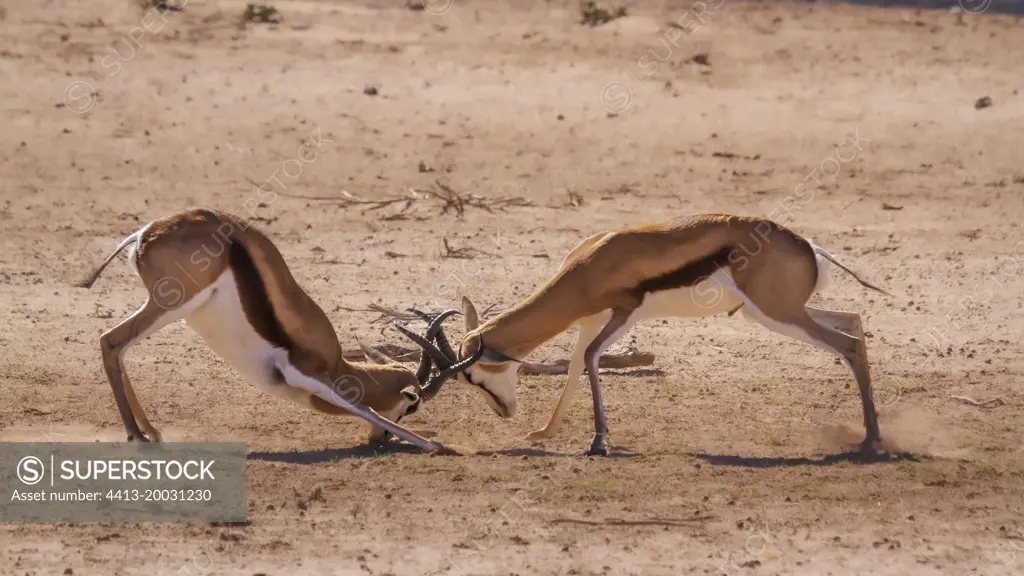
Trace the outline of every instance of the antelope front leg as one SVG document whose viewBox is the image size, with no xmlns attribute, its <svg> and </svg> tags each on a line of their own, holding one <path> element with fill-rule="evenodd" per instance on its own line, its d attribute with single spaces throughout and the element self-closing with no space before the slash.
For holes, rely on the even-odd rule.
<svg viewBox="0 0 1024 576">
<path fill-rule="evenodd" d="M 585 453 L 589 456 L 599 455 L 608 456 L 607 441 L 608 427 L 600 386 L 598 365 L 600 357 L 606 349 L 620 337 L 632 325 L 630 321 L 633 310 L 624 310 L 618 309 L 613 311 L 612 317 L 593 341 L 587 348 L 584 357 L 592 390 L 594 414 L 595 434 L 590 449 Z"/>
<path fill-rule="evenodd" d="M 526 439 L 532 442 L 536 442 L 553 437 L 560 430 L 562 421 L 575 393 L 579 387 L 585 361 L 585 350 L 598 334 L 610 317 L 608 313 L 593 316 L 579 326 L 579 332 L 569 365 L 567 379 L 561 395 L 555 408 L 552 413 L 548 422 L 544 428 L 531 432 Z"/>
<path fill-rule="evenodd" d="M 560 430 L 562 420 L 570 405 L 573 397 L 579 386 L 584 360 L 575 353 L 570 361 L 567 379 L 560 397 L 556 406 L 552 413 L 546 426 L 528 434 L 526 439 L 531 442 L 538 442 L 553 437 Z"/>
</svg>

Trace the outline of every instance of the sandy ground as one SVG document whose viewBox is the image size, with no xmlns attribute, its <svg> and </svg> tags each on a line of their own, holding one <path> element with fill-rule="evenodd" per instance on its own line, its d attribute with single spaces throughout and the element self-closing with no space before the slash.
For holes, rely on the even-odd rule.
<svg viewBox="0 0 1024 576">
<path fill-rule="evenodd" d="M 811 4 L 751 4 L 725 0 L 697 19 L 689 2 L 644 3 L 627 17 L 597 28 L 578 25 L 575 2 L 436 1 L 416 12 L 397 2 L 279 1 L 283 24 L 237 27 L 244 2 L 191 0 L 183 12 L 155 16 L 127 0 L 5 2 L 0 43 L 3 121 L 0 131 L 0 312 L 0 440 L 122 440 L 121 424 L 99 359 L 98 336 L 142 304 L 146 293 L 124 262 L 115 263 L 90 291 L 70 287 L 124 237 L 151 219 L 196 204 L 251 216 L 276 241 L 299 280 L 330 315 L 344 342 L 405 343 L 366 307 L 451 306 L 467 294 L 482 308 L 501 310 L 528 294 L 581 238 L 600 230 L 702 210 L 773 216 L 834 252 L 893 297 L 868 292 L 838 272 L 819 304 L 863 314 L 885 438 L 904 457 L 865 464 L 839 456 L 861 436 L 859 401 L 846 370 L 826 354 L 735 317 L 654 322 L 637 327 L 620 344 L 656 353 L 654 367 L 603 375 L 615 458 L 583 458 L 592 432 L 590 392 L 580 391 L 562 435 L 539 447 L 522 437 L 545 422 L 563 383 L 562 376 L 520 378 L 520 412 L 510 421 L 494 416 L 476 391 L 453 384 L 407 423 L 463 449 L 462 456 L 428 456 L 402 449 L 379 455 L 364 446 L 364 425 L 311 413 L 256 392 L 181 324 L 164 329 L 128 353 L 126 365 L 151 419 L 171 440 L 248 441 L 251 525 L 148 524 L 0 525 L 0 573 L 5 575 L 354 574 L 936 574 L 1002 576 L 1024 573 L 1024 396 L 1021 375 L 1024 168 L 1018 146 L 1024 117 L 1022 24 L 1013 17 Z M 461 194 L 529 200 L 504 212 L 467 207 L 461 219 L 428 196 L 368 211 L 339 204 L 343 193 L 380 200 L 429 189 L 438 180 Z M 553 361 L 569 355 L 571 332 L 540 348 L 530 360 Z M 984 409 L 954 400 L 953 395 L 1002 400 Z M 445 240 L 470 258 L 445 258 Z"/>
</svg>

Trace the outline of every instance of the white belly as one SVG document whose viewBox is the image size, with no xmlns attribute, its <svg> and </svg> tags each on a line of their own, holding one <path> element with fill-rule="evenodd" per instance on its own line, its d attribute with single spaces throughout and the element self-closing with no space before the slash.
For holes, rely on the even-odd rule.
<svg viewBox="0 0 1024 576">
<path fill-rule="evenodd" d="M 198 297 L 207 301 L 185 318 L 185 322 L 207 343 L 214 352 L 226 360 L 242 375 L 251 380 L 264 392 L 274 393 L 276 387 L 272 375 L 276 360 L 281 361 L 286 354 L 284 350 L 278 349 L 259 335 L 247 320 L 232 272 L 229 267 L 211 286 L 206 288 Z"/>
<path fill-rule="evenodd" d="M 185 323 L 198 334 L 214 352 L 223 358 L 237 371 L 264 392 L 311 409 L 313 395 L 336 405 L 341 398 L 331 387 L 302 373 L 288 362 L 288 351 L 274 346 L 258 334 L 249 322 L 244 311 L 233 273 L 229 268 L 209 287 L 196 296 L 195 302 L 203 302 L 185 318 Z M 383 411 L 383 415 L 392 421 L 404 414 L 409 402 L 398 402 L 392 409 Z M 279 370 L 278 379 L 274 377 L 275 367 Z M 375 434 L 383 433 L 375 427 Z"/>
<path fill-rule="evenodd" d="M 646 295 L 642 304 L 635 314 L 636 320 L 670 317 L 681 317 L 685 318 L 704 317 L 728 312 L 738 307 L 742 302 L 733 288 L 735 286 L 727 269 L 720 269 L 706 279 L 692 286 L 650 293 Z"/>
</svg>

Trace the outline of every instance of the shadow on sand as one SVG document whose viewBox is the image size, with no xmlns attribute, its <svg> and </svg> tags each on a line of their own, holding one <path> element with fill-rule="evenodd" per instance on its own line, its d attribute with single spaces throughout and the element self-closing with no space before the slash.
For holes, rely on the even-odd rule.
<svg viewBox="0 0 1024 576">
<path fill-rule="evenodd" d="M 276 452 L 270 451 L 252 452 L 248 453 L 248 460 L 297 464 L 317 464 L 334 462 L 342 460 L 364 458 L 374 458 L 394 454 L 423 454 L 422 450 L 411 444 L 392 443 L 387 445 L 377 445 L 367 444 L 345 448 L 301 451 L 284 451 Z"/>
<path fill-rule="evenodd" d="M 745 457 L 732 455 L 717 455 L 698 453 L 691 453 L 687 455 L 715 465 L 754 468 L 764 468 L 806 466 L 827 466 L 843 463 L 869 464 L 904 461 L 920 462 L 922 457 L 909 453 L 894 453 L 862 454 L 858 452 L 847 452 L 836 454 L 832 454 L 819 458 L 808 458 L 804 457 L 788 458 Z"/>
<path fill-rule="evenodd" d="M 872 464 L 904 461 L 917 462 L 930 458 L 905 452 L 866 454 L 854 451 L 826 455 L 819 458 L 797 457 L 749 457 L 734 455 L 691 453 L 686 455 L 713 465 L 753 468 L 766 468 L 808 466 L 828 466 L 841 463 Z M 393 442 L 386 445 L 365 444 L 346 448 L 299 451 L 264 451 L 248 453 L 248 460 L 306 465 L 327 463 L 350 459 L 373 458 L 396 454 L 424 454 L 420 449 L 410 444 Z M 539 448 L 513 448 L 500 450 L 486 450 L 454 454 L 441 452 L 437 456 L 489 457 L 500 456 L 517 458 L 530 457 L 569 458 L 589 458 L 583 451 L 551 451 Z M 640 456 L 627 446 L 613 446 L 609 456 L 595 456 L 594 459 L 623 459 L 636 458 Z"/>
<path fill-rule="evenodd" d="M 271 451 L 249 452 L 247 459 L 251 461 L 259 461 L 309 465 L 327 463 L 350 459 L 373 458 L 396 454 L 424 454 L 418 447 L 409 444 L 395 442 L 385 445 L 366 444 L 345 448 L 301 451 Z M 512 449 L 470 452 L 457 454 L 439 453 L 438 456 L 467 456 L 486 457 L 495 456 L 518 457 L 557 457 L 586 458 L 584 452 L 554 452 L 532 448 L 514 448 Z M 606 458 L 613 459 L 632 458 L 637 456 L 629 447 L 615 446 Z"/>
<path fill-rule="evenodd" d="M 551 451 L 535 448 L 512 448 L 512 449 L 489 451 L 478 451 L 473 455 L 480 456 L 489 456 L 496 455 L 512 457 L 544 457 L 567 458 L 584 458 L 588 457 L 582 450 L 569 452 L 567 451 Z M 638 456 L 629 447 L 619 446 L 613 446 L 610 453 L 606 456 L 594 456 L 594 458 L 604 458 L 615 459 L 634 458 Z"/>
</svg>

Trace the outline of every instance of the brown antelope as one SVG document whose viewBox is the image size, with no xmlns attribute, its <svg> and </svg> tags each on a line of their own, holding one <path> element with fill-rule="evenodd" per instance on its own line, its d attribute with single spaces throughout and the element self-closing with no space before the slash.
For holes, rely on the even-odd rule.
<svg viewBox="0 0 1024 576">
<path fill-rule="evenodd" d="M 403 416 L 415 412 L 423 400 L 429 400 L 454 373 L 471 363 L 472 357 L 460 364 L 438 363 L 439 372 L 431 378 L 431 357 L 422 353 L 417 374 L 381 353 L 360 345 L 371 363 L 351 363 L 345 360 L 339 340 L 328 317 L 297 283 L 277 248 L 263 233 L 237 217 L 211 209 L 191 209 L 151 222 L 129 236 L 78 286 L 90 288 L 108 264 L 125 248 L 129 248 L 128 261 L 147 289 L 149 297 L 140 309 L 99 338 L 104 367 L 129 441 L 162 441 L 161 434 L 151 425 L 135 395 L 121 360 L 127 349 L 171 323 L 183 320 L 221 357 L 264 392 L 325 414 L 358 416 L 370 423 L 370 442 L 383 442 L 392 434 L 431 453 L 443 448 L 396 424 Z M 457 310 L 440 314 L 428 327 L 427 338 L 443 337 L 440 323 Z"/>
<path fill-rule="evenodd" d="M 414 338 L 433 358 L 459 364 L 458 380 L 479 387 L 489 405 L 501 417 L 512 418 L 516 407 L 517 369 L 525 357 L 545 342 L 575 325 L 579 330 L 566 384 L 547 425 L 526 437 L 535 442 L 556 435 L 584 370 L 588 371 L 593 399 L 595 435 L 588 455 L 606 455 L 608 429 L 599 382 L 598 361 L 603 352 L 639 321 L 670 317 L 700 317 L 737 312 L 771 330 L 837 354 L 852 371 L 858 384 L 866 434 L 860 450 L 871 453 L 880 447 L 880 436 L 860 315 L 806 306 L 810 296 L 826 287 L 829 262 L 839 266 L 867 288 L 888 294 L 862 280 L 821 247 L 770 220 L 724 214 L 698 214 L 673 220 L 594 234 L 569 252 L 554 277 L 510 309 L 480 325 L 473 303 L 463 298 L 463 310 L 467 330 L 457 355 L 449 346 L 436 347 L 418 337 Z"/>
</svg>

